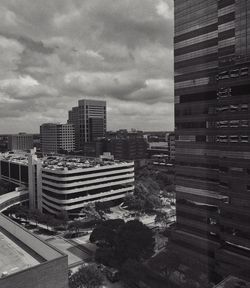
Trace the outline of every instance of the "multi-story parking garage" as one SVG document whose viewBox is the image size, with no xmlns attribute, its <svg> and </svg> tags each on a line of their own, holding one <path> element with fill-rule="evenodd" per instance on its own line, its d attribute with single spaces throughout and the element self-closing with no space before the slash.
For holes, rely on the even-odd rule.
<svg viewBox="0 0 250 288">
<path fill-rule="evenodd" d="M 134 188 L 134 166 L 133 162 L 102 161 L 96 159 L 92 160 L 81 160 L 78 158 L 74 158 L 66 159 L 58 156 L 56 159 L 51 159 L 44 161 L 42 172 L 42 208 L 52 213 L 58 212 L 63 209 L 71 213 L 78 213 L 85 203 L 96 201 L 111 201 L 123 198 L 125 194 L 133 192 Z"/>
<path fill-rule="evenodd" d="M 70 214 L 78 214 L 86 203 L 98 201 L 116 201 L 121 199 L 128 193 L 132 193 L 134 189 L 134 161 L 116 161 L 109 157 L 88 159 L 79 157 L 65 156 L 55 156 L 38 159 L 35 154 L 5 154 L 1 154 L 0 163 L 0 172 L 1 178 L 18 184 L 27 185 L 29 190 L 29 202 L 31 208 L 38 208 L 39 210 L 55 214 L 62 210 L 66 211 Z"/>
</svg>

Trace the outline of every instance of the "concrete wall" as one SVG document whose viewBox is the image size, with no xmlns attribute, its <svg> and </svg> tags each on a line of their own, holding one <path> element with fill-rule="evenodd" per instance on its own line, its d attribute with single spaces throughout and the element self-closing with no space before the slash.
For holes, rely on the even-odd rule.
<svg viewBox="0 0 250 288">
<path fill-rule="evenodd" d="M 42 241 L 37 237 L 21 226 L 17 224 L 4 215 L 0 213 L 0 223 L 1 227 L 18 239 L 26 245 L 33 250 L 43 258 L 47 260 L 52 260 L 54 259 L 62 256 L 62 254 L 46 243 Z"/>
<path fill-rule="evenodd" d="M 0 279 L 0 287 L 3 288 L 68 288 L 68 271 L 67 256 L 65 256 L 60 258 L 47 262 L 41 264 L 25 270 L 16 273 Z"/>
<path fill-rule="evenodd" d="M 68 288 L 68 257 L 46 243 L 40 240 L 39 238 L 32 234 L 21 226 L 17 224 L 4 215 L 0 213 L 0 226 L 15 237 L 37 253 L 46 260 L 42 263 L 27 269 L 11 274 L 0 279 L 0 287 L 4 288 Z"/>
</svg>

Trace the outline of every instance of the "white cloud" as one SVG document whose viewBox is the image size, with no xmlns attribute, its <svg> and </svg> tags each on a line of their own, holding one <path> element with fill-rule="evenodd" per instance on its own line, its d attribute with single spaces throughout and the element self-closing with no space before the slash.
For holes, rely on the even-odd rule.
<svg viewBox="0 0 250 288">
<path fill-rule="evenodd" d="M 173 16 L 173 0 L 56 0 L 30 1 L 2 0 L 0 15 L 0 118 L 8 118 L 8 126 L 5 121 L 0 121 L 0 133 L 8 132 L 8 129 L 38 131 L 38 126 L 44 121 L 66 121 L 68 109 L 77 104 L 77 100 L 85 97 L 98 99 L 107 98 L 109 107 L 108 124 L 110 129 L 135 127 L 141 129 L 169 129 L 173 127 L 173 59 L 172 50 Z"/>
<path fill-rule="evenodd" d="M 45 97 L 48 95 L 52 96 L 52 95 L 56 96 L 58 94 L 57 93 L 56 89 L 48 87 L 48 86 L 40 84 L 39 82 L 30 76 L 28 75 L 24 75 L 26 76 L 19 76 L 18 78 L 14 78 L 6 79 L 0 81 L 0 91 L 1 91 L 15 99 L 22 98 L 31 98 L 36 97 L 40 94 L 40 97 Z"/>
<path fill-rule="evenodd" d="M 166 19 L 173 19 L 173 12 L 168 3 L 169 2 L 163 1 L 165 0 L 160 0 L 156 7 L 157 12 L 158 14 Z"/>
</svg>

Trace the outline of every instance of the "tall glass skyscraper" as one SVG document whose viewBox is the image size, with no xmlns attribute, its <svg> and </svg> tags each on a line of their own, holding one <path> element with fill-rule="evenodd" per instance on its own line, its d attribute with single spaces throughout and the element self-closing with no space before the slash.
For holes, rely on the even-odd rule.
<svg viewBox="0 0 250 288">
<path fill-rule="evenodd" d="M 172 245 L 181 254 L 183 261 L 190 265 L 197 262 L 205 273 L 215 272 L 223 276 L 230 274 L 250 275 L 250 0 L 175 0 L 175 33 L 174 44 L 175 66 L 175 104 L 176 152 L 176 195 L 177 225 L 172 234 Z"/>
</svg>

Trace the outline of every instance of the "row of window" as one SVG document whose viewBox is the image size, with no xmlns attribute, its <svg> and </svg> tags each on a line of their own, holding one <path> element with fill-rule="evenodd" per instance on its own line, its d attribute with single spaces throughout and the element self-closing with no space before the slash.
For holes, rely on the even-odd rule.
<svg viewBox="0 0 250 288">
<path fill-rule="evenodd" d="M 232 128 L 236 128 L 240 127 L 245 128 L 243 127 L 248 127 L 249 125 L 250 120 L 234 120 L 226 121 L 228 120 L 225 120 L 221 121 L 217 121 L 216 123 L 216 127 L 219 128 L 228 128 L 228 127 Z"/>
<path fill-rule="evenodd" d="M 249 141 L 249 136 L 247 135 L 217 135 L 216 138 L 216 142 L 223 143 L 248 143 Z"/>
<path fill-rule="evenodd" d="M 239 104 L 235 105 L 227 105 L 221 106 L 216 108 L 216 112 L 231 112 L 244 111 L 248 111 L 249 105 L 247 104 Z"/>
<path fill-rule="evenodd" d="M 133 165 L 127 165 L 129 166 L 119 167 L 120 166 L 116 167 L 114 166 L 110 169 L 106 168 L 106 169 L 104 168 L 100 170 L 98 169 L 90 171 L 83 171 L 76 173 L 71 173 L 63 174 L 65 173 L 59 174 L 61 173 L 55 173 L 43 170 L 42 174 L 52 176 L 58 178 L 58 177 L 61 178 L 73 177 L 94 174 L 106 172 L 110 172 L 112 175 L 112 172 L 126 169 L 133 168 Z M 70 171 L 70 166 L 68 168 Z"/>
<path fill-rule="evenodd" d="M 249 75 L 249 68 L 247 67 L 242 67 L 244 68 L 230 70 L 226 70 L 221 72 L 217 74 L 216 78 L 219 82 L 219 80 L 223 80 L 233 78 L 244 77 Z"/>
<path fill-rule="evenodd" d="M 210 122 L 205 122 L 207 121 L 199 122 L 192 122 L 176 123 L 176 129 L 185 129 L 204 128 L 237 128 L 241 127 L 242 128 L 249 127 L 250 125 L 250 120 L 220 120 L 222 121 Z"/>
<path fill-rule="evenodd" d="M 245 172 L 246 174 L 250 175 L 250 168 L 236 167 L 231 167 L 221 166 L 218 164 L 207 163 L 203 163 L 185 162 L 181 161 L 177 163 L 176 163 L 175 167 L 177 172 L 178 168 L 187 168 L 185 169 L 194 168 L 199 168 L 199 169 L 203 168 L 218 171 L 224 174 L 229 172 L 230 171 L 235 171 L 243 173 Z"/>
<path fill-rule="evenodd" d="M 77 189 L 85 188 L 89 188 L 90 191 L 92 187 L 94 187 L 99 186 L 105 184 L 110 183 L 110 186 L 114 186 L 117 182 L 118 183 L 125 181 L 127 181 L 134 182 L 133 177 L 129 176 L 126 176 L 126 177 L 119 179 L 112 180 L 108 179 L 105 179 L 99 182 L 88 184 L 84 184 L 80 185 L 76 183 L 76 185 L 72 187 L 60 187 L 56 185 L 52 185 L 45 183 L 43 183 L 43 187 L 48 187 L 57 190 L 65 190 L 67 191 Z M 81 192 L 80 190 L 79 193 Z"/>
</svg>

